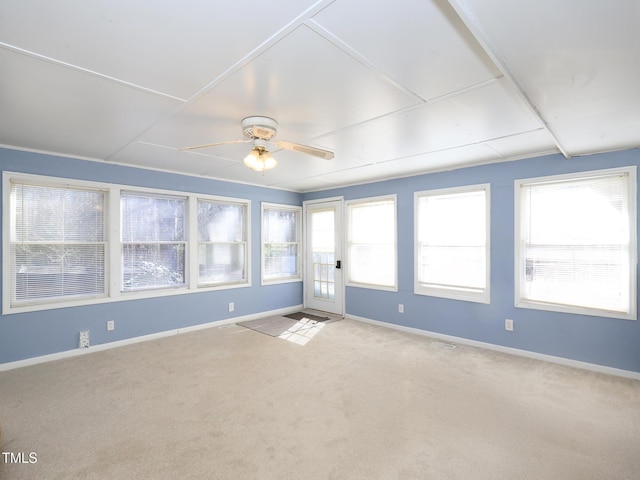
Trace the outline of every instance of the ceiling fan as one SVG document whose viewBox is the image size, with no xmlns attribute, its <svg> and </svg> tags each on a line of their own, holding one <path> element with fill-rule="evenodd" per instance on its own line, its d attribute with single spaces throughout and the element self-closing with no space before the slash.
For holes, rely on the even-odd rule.
<svg viewBox="0 0 640 480">
<path fill-rule="evenodd" d="M 329 160 L 334 159 L 334 153 L 330 151 L 282 140 L 275 140 L 278 125 L 277 121 L 272 118 L 263 116 L 251 116 L 244 118 L 241 122 L 243 133 L 249 139 L 245 140 L 235 140 L 194 146 L 182 148 L 181 150 L 191 150 L 228 144 L 249 143 L 253 143 L 253 148 L 243 161 L 246 166 L 257 171 L 263 171 L 273 168 L 277 165 L 277 161 L 273 158 L 267 149 L 268 144 L 272 144 L 279 148 L 303 153 Z"/>
</svg>

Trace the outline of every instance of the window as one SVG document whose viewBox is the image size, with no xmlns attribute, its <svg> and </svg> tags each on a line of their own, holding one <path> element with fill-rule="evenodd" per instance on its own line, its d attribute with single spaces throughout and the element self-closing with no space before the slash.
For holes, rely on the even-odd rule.
<svg viewBox="0 0 640 480">
<path fill-rule="evenodd" d="M 490 186 L 485 184 L 463 187 L 419 192 L 415 193 L 415 230 L 416 234 L 415 249 L 415 293 L 483 303 L 490 303 L 489 243 L 490 207 Z"/>
<path fill-rule="evenodd" d="M 396 196 L 388 196 L 347 202 L 348 224 L 348 251 L 347 272 L 348 284 L 352 286 L 360 286 L 396 290 L 397 286 L 396 217 Z"/>
<path fill-rule="evenodd" d="M 516 181 L 516 306 L 635 319 L 636 291 L 636 266 L 635 167 L 584 173 L 575 175 Z"/>
<path fill-rule="evenodd" d="M 198 285 L 227 285 L 247 282 L 247 221 L 246 204 L 233 203 L 218 201 L 198 200 Z"/>
<path fill-rule="evenodd" d="M 132 192 L 123 192 L 121 198 L 122 274 L 122 290 L 127 291 L 167 287 L 179 287 L 185 285 L 186 236 L 185 223 L 186 197 L 162 196 Z"/>
<path fill-rule="evenodd" d="M 158 296 L 184 294 L 206 290 L 250 286 L 250 200 L 239 199 L 145 188 L 42 176 L 4 171 L 3 176 L 3 211 L 3 313 L 8 314 Z"/>
<path fill-rule="evenodd" d="M 20 306 L 64 300 L 105 296 L 107 283 L 105 263 L 106 255 L 106 236 L 105 211 L 107 194 L 103 191 L 54 185 L 42 185 L 11 181 L 10 206 L 10 220 L 11 306 Z"/>
<path fill-rule="evenodd" d="M 296 207 L 263 203 L 262 208 L 262 283 L 270 283 L 301 280 L 300 265 L 301 207 Z"/>
</svg>

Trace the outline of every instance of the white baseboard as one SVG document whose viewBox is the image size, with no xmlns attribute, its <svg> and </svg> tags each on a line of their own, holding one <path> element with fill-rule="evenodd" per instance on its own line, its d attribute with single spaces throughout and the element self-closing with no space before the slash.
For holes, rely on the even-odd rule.
<svg viewBox="0 0 640 480">
<path fill-rule="evenodd" d="M 304 306 L 299 305 L 270 311 L 230 318 L 182 328 L 174 329 L 127 339 L 101 344 L 91 346 L 87 348 L 80 348 L 31 358 L 17 361 L 0 364 L 0 372 L 47 362 L 83 355 L 142 342 L 148 341 L 170 336 L 182 334 L 219 326 L 257 319 L 270 316 L 286 315 L 300 311 Z"/>
<path fill-rule="evenodd" d="M 640 380 L 640 372 L 632 371 L 610 367 L 544 354 L 483 342 L 433 332 L 416 328 L 403 326 L 347 314 L 346 318 L 361 322 L 398 330 L 420 335 L 436 339 L 500 352 L 525 357 L 573 367 L 616 376 L 628 378 L 636 380 Z"/>
</svg>

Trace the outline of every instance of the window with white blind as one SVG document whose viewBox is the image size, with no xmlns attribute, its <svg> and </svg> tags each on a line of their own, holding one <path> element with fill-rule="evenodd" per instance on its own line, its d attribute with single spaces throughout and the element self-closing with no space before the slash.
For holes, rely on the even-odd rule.
<svg viewBox="0 0 640 480">
<path fill-rule="evenodd" d="M 516 203 L 516 306 L 631 319 L 636 319 L 636 168 L 619 169 L 582 173 L 575 175 L 515 181 Z"/>
<path fill-rule="evenodd" d="M 489 234 L 490 216 L 490 185 L 478 185 L 418 192 L 414 194 L 415 207 L 415 293 L 419 294 L 485 303 L 490 303 L 490 238 Z"/>
<path fill-rule="evenodd" d="M 10 182 L 9 214 L 10 218 L 10 264 L 11 306 L 21 306 L 57 302 L 70 299 L 100 297 L 105 296 L 107 291 L 106 260 L 106 215 L 107 192 L 91 189 L 75 188 L 59 185 L 45 185 L 26 183 L 15 180 Z"/>
<path fill-rule="evenodd" d="M 3 282 L 3 313 L 8 314 L 132 299 L 183 294 L 208 290 L 250 286 L 250 200 L 60 178 L 5 171 L 3 175 Z"/>
<path fill-rule="evenodd" d="M 300 207 L 262 203 L 262 283 L 277 283 L 301 280 L 300 258 L 301 214 L 302 210 Z"/>
<path fill-rule="evenodd" d="M 186 198 L 134 192 L 122 192 L 121 197 L 122 278 L 122 290 L 126 291 L 185 286 L 186 241 L 185 221 L 186 209 Z"/>
<path fill-rule="evenodd" d="M 347 282 L 351 286 L 397 290 L 397 254 L 396 195 L 347 201 L 348 233 Z"/>
<path fill-rule="evenodd" d="M 247 269 L 248 261 L 247 236 L 247 204 L 205 200 L 199 199 L 198 204 L 198 285 L 224 285 L 248 283 Z"/>
</svg>

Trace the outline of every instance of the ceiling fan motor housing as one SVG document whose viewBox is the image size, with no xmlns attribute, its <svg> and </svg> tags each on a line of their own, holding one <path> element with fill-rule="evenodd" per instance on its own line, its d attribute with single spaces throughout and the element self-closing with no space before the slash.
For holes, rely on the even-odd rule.
<svg viewBox="0 0 640 480">
<path fill-rule="evenodd" d="M 269 117 L 257 116 L 253 116 L 251 117 L 247 117 L 242 120 L 242 127 L 244 135 L 252 139 L 256 139 L 269 140 L 275 136 L 277 132 L 277 121 Z"/>
</svg>

